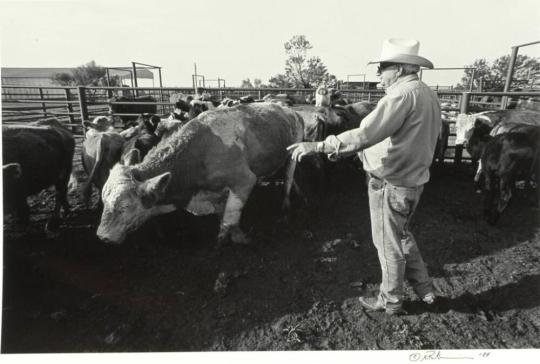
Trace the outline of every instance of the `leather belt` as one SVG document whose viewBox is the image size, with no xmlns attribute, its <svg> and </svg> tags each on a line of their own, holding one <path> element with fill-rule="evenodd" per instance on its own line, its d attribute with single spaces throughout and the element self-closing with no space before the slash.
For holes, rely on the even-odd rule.
<svg viewBox="0 0 540 364">
<path fill-rule="evenodd" d="M 381 181 L 383 181 L 383 179 L 370 173 L 367 174 L 371 177 L 369 178 L 371 178 Z"/>
</svg>

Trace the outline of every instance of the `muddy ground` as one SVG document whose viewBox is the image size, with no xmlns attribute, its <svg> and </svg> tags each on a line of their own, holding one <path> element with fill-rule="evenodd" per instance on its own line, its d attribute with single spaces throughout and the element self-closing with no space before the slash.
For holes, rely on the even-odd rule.
<svg viewBox="0 0 540 364">
<path fill-rule="evenodd" d="M 226 246 L 216 250 L 217 218 L 176 213 L 156 219 L 167 234 L 160 237 L 153 224 L 147 224 L 120 246 L 107 246 L 96 239 L 95 232 L 99 217 L 96 210 L 86 210 L 76 192 L 70 194 L 70 201 L 78 210 L 65 220 L 59 237 L 46 240 L 43 228 L 52 205 L 51 192 L 44 192 L 32 200 L 31 225 L 22 229 L 8 220 L 4 222 L 4 265 L 3 278 L 2 353 L 193 351 L 254 350 L 332 350 L 540 348 L 540 214 L 519 190 L 497 227 L 489 226 L 481 217 L 481 196 L 474 193 L 471 182 L 473 172 L 469 164 L 457 168 L 448 164 L 435 168 L 417 211 L 412 229 L 442 298 L 433 309 L 421 304 L 408 286 L 405 307 L 407 315 L 396 317 L 364 311 L 356 300 L 360 294 L 376 294 L 380 273 L 376 252 L 371 241 L 367 195 L 362 172 L 354 168 L 341 166 L 334 173 L 321 207 L 300 213 L 289 225 L 280 220 L 279 190 L 274 186 L 258 187 L 247 205 L 242 224 L 254 241 L 250 246 Z"/>
</svg>

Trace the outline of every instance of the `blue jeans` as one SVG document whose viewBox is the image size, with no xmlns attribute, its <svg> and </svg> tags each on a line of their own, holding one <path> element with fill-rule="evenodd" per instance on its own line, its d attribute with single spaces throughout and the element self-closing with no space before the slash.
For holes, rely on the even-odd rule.
<svg viewBox="0 0 540 364">
<path fill-rule="evenodd" d="M 403 187 L 395 186 L 383 180 L 371 177 L 368 182 L 368 189 L 373 243 L 377 249 L 382 273 L 382 278 L 379 295 L 379 300 L 389 309 L 398 309 L 402 307 L 404 292 L 404 280 L 407 279 L 419 297 L 423 297 L 428 293 L 433 291 L 432 282 L 413 236 L 408 229 L 411 218 L 417 206 L 423 191 L 423 186 L 413 187 Z"/>
</svg>

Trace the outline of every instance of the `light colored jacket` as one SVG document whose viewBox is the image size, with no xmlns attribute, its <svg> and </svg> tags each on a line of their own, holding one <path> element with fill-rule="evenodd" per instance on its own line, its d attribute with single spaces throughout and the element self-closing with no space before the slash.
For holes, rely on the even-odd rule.
<svg viewBox="0 0 540 364">
<path fill-rule="evenodd" d="M 413 74 L 401 77 L 386 90 L 386 95 L 378 103 L 376 108 L 362 120 L 360 127 L 340 134 L 336 136 L 330 135 L 324 141 L 324 151 L 329 153 L 329 158 L 350 155 L 357 151 L 367 173 L 386 180 L 395 186 L 413 187 L 425 184 L 429 179 L 429 168 L 431 164 L 441 126 L 441 112 L 439 100 L 435 92 Z"/>
</svg>

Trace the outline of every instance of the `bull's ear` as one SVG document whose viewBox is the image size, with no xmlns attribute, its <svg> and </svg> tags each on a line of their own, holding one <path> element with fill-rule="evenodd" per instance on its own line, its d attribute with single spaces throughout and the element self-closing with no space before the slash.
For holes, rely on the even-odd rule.
<svg viewBox="0 0 540 364">
<path fill-rule="evenodd" d="M 10 163 L 3 166 L 3 171 L 4 177 L 10 176 L 11 178 L 16 179 L 20 178 L 22 174 L 22 168 L 20 164 L 18 163 Z"/>
<path fill-rule="evenodd" d="M 134 148 L 129 151 L 127 155 L 124 159 L 124 165 L 129 166 L 131 166 L 140 163 L 141 158 L 140 157 L 140 152 L 138 149 Z"/>
<path fill-rule="evenodd" d="M 171 179 L 171 175 L 170 171 L 150 179 L 146 181 L 139 187 L 140 189 L 142 202 L 144 207 L 148 208 L 156 205 L 158 201 L 162 199 L 165 194 L 167 187 Z"/>
<path fill-rule="evenodd" d="M 161 119 L 156 115 L 152 115 L 150 119 L 151 124 L 155 127 L 160 123 Z"/>
<path fill-rule="evenodd" d="M 87 128 L 90 128 L 94 126 L 90 121 L 86 120 L 85 119 L 82 123 L 83 126 Z"/>
</svg>

